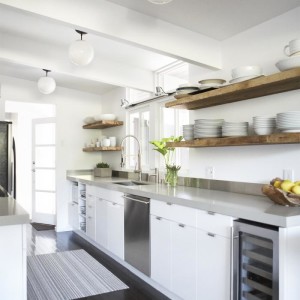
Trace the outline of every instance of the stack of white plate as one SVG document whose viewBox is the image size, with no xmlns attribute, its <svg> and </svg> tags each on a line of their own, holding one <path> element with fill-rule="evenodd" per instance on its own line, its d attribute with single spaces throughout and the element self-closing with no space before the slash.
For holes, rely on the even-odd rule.
<svg viewBox="0 0 300 300">
<path fill-rule="evenodd" d="M 222 126 L 222 136 L 228 136 L 226 137 L 235 136 L 247 136 L 248 134 L 248 122 L 224 122 Z"/>
<path fill-rule="evenodd" d="M 275 117 L 263 116 L 257 116 L 253 117 L 253 126 L 254 132 L 258 135 L 266 135 L 270 134 L 274 132 L 276 128 L 276 119 Z"/>
<path fill-rule="evenodd" d="M 186 125 L 182 125 L 183 129 L 183 136 L 184 140 L 188 141 L 189 140 L 193 140 L 194 138 L 194 124 L 190 124 Z"/>
<path fill-rule="evenodd" d="M 216 137 L 220 137 L 222 136 L 222 132 L 221 128 L 224 120 L 222 119 L 197 119 L 199 120 L 195 120 L 194 131 L 194 138 L 203 138 Z"/>
<path fill-rule="evenodd" d="M 237 83 L 248 80 L 253 79 L 257 77 L 259 77 L 263 75 L 263 71 L 261 67 L 259 66 L 240 66 L 242 67 L 237 67 L 233 69 L 232 70 L 232 80 L 228 81 L 231 83 Z"/>
<path fill-rule="evenodd" d="M 276 121 L 277 125 L 277 128 L 281 130 L 283 132 L 300 132 L 300 111 L 288 111 L 290 112 L 278 113 L 277 116 Z"/>
</svg>

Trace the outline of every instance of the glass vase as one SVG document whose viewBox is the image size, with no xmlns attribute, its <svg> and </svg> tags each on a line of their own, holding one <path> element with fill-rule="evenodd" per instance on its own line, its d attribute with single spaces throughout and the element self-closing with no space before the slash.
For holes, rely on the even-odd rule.
<svg viewBox="0 0 300 300">
<path fill-rule="evenodd" d="M 165 181 L 168 185 L 173 187 L 177 186 L 178 178 L 178 171 L 180 170 L 172 168 L 171 168 L 167 166 L 166 169 Z"/>
</svg>

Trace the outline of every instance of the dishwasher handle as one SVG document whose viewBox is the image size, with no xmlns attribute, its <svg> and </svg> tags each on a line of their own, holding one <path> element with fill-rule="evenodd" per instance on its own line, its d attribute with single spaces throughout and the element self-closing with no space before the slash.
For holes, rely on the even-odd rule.
<svg viewBox="0 0 300 300">
<path fill-rule="evenodd" d="M 147 201 L 146 199 L 146 201 L 137 199 L 135 198 L 123 195 L 122 197 L 125 199 L 131 200 L 134 201 L 148 205 L 149 203 L 150 205 L 150 200 Z"/>
</svg>

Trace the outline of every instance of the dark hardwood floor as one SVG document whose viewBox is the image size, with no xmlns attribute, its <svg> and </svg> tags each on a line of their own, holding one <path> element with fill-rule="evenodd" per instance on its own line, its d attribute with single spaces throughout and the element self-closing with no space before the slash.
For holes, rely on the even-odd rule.
<svg viewBox="0 0 300 300">
<path fill-rule="evenodd" d="M 28 225 L 27 236 L 27 255 L 35 255 L 51 253 L 70 250 L 83 249 L 87 252 L 127 285 L 129 289 L 98 295 L 82 298 L 79 299 L 92 300 L 165 300 L 170 299 L 165 296 L 146 283 L 127 269 L 115 261 L 107 255 L 95 247 L 79 236 L 72 232 L 68 232 L 56 233 L 54 230 L 40 231 L 35 230 L 31 225 Z"/>
</svg>

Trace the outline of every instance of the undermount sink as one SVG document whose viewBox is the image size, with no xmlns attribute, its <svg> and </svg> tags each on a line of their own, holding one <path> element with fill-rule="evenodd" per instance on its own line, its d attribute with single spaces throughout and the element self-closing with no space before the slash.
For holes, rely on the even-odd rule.
<svg viewBox="0 0 300 300">
<path fill-rule="evenodd" d="M 126 181 L 122 182 L 114 182 L 114 184 L 122 185 L 127 186 L 134 186 L 143 185 L 147 185 L 148 183 L 136 181 Z"/>
</svg>

